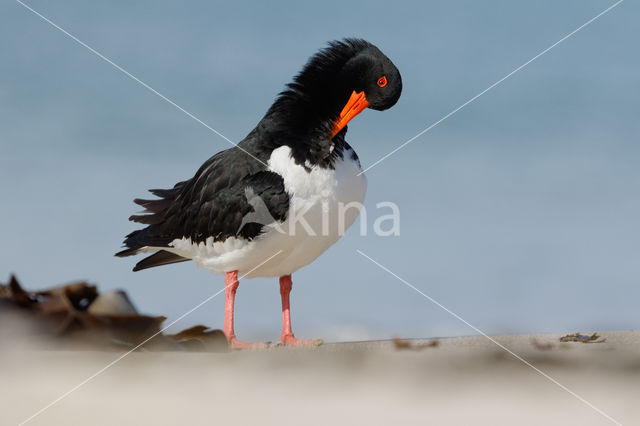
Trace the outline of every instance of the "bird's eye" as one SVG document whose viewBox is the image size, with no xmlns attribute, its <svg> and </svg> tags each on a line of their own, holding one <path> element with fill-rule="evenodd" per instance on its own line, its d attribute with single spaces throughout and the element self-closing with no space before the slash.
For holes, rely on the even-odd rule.
<svg viewBox="0 0 640 426">
<path fill-rule="evenodd" d="M 382 76 L 377 82 L 377 85 L 380 87 L 385 87 L 387 85 L 387 81 L 386 76 Z"/>
</svg>

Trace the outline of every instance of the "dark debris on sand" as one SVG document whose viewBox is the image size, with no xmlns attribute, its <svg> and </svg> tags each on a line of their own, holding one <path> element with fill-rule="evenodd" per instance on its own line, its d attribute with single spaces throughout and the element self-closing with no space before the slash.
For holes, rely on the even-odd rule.
<svg viewBox="0 0 640 426">
<path fill-rule="evenodd" d="M 392 340 L 394 347 L 398 350 L 422 350 L 422 349 L 438 347 L 440 343 L 439 340 L 435 339 L 425 342 L 418 343 L 411 340 L 400 339 L 398 338 L 393 338 Z"/>
<path fill-rule="evenodd" d="M 209 351 L 227 351 L 228 347 L 224 334 L 221 330 L 213 330 L 201 325 L 195 326 L 172 335 L 163 334 L 161 325 L 166 318 L 161 316 L 140 315 L 124 291 L 116 291 L 100 293 L 96 286 L 83 282 L 77 282 L 41 291 L 25 291 L 14 275 L 7 284 L 0 283 L 0 317 L 12 315 L 11 321 L 20 320 L 29 325 L 28 329 L 33 331 L 29 338 L 38 338 L 54 344 L 57 349 L 59 346 L 88 347 L 97 349 L 124 348 L 155 351 L 160 350 Z M 4 325 L 10 322 L 2 321 Z"/>
<path fill-rule="evenodd" d="M 600 336 L 597 332 L 590 335 L 585 335 L 578 333 L 574 333 L 570 334 L 560 337 L 560 342 L 569 342 L 592 343 L 602 343 L 606 342 L 606 338 L 600 338 Z"/>
</svg>

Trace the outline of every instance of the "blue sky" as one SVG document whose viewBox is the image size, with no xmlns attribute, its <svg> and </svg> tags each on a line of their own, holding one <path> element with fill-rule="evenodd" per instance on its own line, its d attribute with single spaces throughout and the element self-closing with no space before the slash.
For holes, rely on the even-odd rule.
<svg viewBox="0 0 640 426">
<path fill-rule="evenodd" d="M 366 205 L 371 213 L 379 201 L 394 201 L 401 209 L 401 235 L 396 237 L 359 236 L 355 228 L 316 262 L 295 274 L 292 302 L 294 331 L 301 337 L 321 336 L 330 340 L 474 334 L 472 330 L 355 252 L 358 248 L 487 333 L 621 329 L 639 328 L 636 302 L 640 297 L 640 176 L 639 119 L 640 60 L 637 53 L 639 6 L 633 2 L 624 2 L 367 173 L 369 184 Z M 386 112 L 366 111 L 350 124 L 348 138 L 366 167 L 614 3 L 599 1 L 486 1 L 255 3 L 249 2 L 114 2 L 104 3 L 31 1 L 29 5 L 234 141 L 240 141 L 260 119 L 277 94 L 312 54 L 330 40 L 354 35 L 372 41 L 395 62 L 403 76 L 404 90 L 398 105 Z M 14 1 L 0 4 L 0 186 L 4 200 L 0 215 L 4 244 L 0 245 L 0 277 L 15 272 L 27 287 L 42 287 L 85 278 L 105 289 L 125 288 L 142 311 L 175 318 L 224 286 L 223 279 L 188 263 L 132 273 L 134 261 L 114 258 L 124 235 L 136 227 L 125 219 L 137 209 L 131 201 L 149 188 L 168 187 L 191 176 L 210 155 L 229 146 L 227 142 L 88 51 Z M 258 279 L 242 282 L 238 294 L 237 333 L 244 339 L 276 339 L 281 326 L 277 280 Z M 224 301 L 219 296 L 177 324 L 177 329 L 200 323 L 221 327 Z"/>
</svg>

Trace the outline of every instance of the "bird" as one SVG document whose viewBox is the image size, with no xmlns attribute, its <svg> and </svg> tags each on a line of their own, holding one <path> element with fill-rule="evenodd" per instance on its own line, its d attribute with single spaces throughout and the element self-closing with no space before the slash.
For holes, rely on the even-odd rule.
<svg viewBox="0 0 640 426">
<path fill-rule="evenodd" d="M 314 346 L 322 343 L 322 339 L 299 339 L 293 335 L 290 313 L 290 293 L 292 289 L 292 274 L 315 260 L 341 237 L 358 216 L 367 191 L 367 180 L 356 152 L 346 141 L 347 123 L 365 109 L 382 111 L 395 106 L 402 92 L 401 75 L 394 63 L 376 46 L 363 39 L 346 38 L 330 42 L 309 58 L 301 70 L 276 98 L 264 116 L 247 136 L 235 146 L 217 153 L 203 163 L 192 178 L 175 184 L 173 188 L 148 190 L 157 198 L 133 200 L 145 209 L 128 220 L 147 225 L 125 236 L 123 249 L 115 255 L 121 257 L 154 252 L 134 265 L 133 271 L 191 260 L 215 274 L 225 274 L 225 302 L 224 333 L 232 349 L 256 349 L 269 347 L 269 343 L 247 343 L 236 338 L 234 326 L 234 304 L 240 278 L 278 277 L 282 304 L 282 330 L 278 346 Z"/>
</svg>

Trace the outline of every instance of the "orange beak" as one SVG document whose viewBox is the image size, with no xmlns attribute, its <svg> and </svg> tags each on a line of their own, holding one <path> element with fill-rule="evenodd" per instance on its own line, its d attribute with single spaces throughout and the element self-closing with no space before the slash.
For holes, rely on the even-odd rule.
<svg viewBox="0 0 640 426">
<path fill-rule="evenodd" d="M 369 106 L 364 91 L 357 94 L 354 90 L 348 101 L 341 112 L 338 118 L 335 122 L 331 137 L 332 138 L 346 126 L 349 121 Z"/>
</svg>

